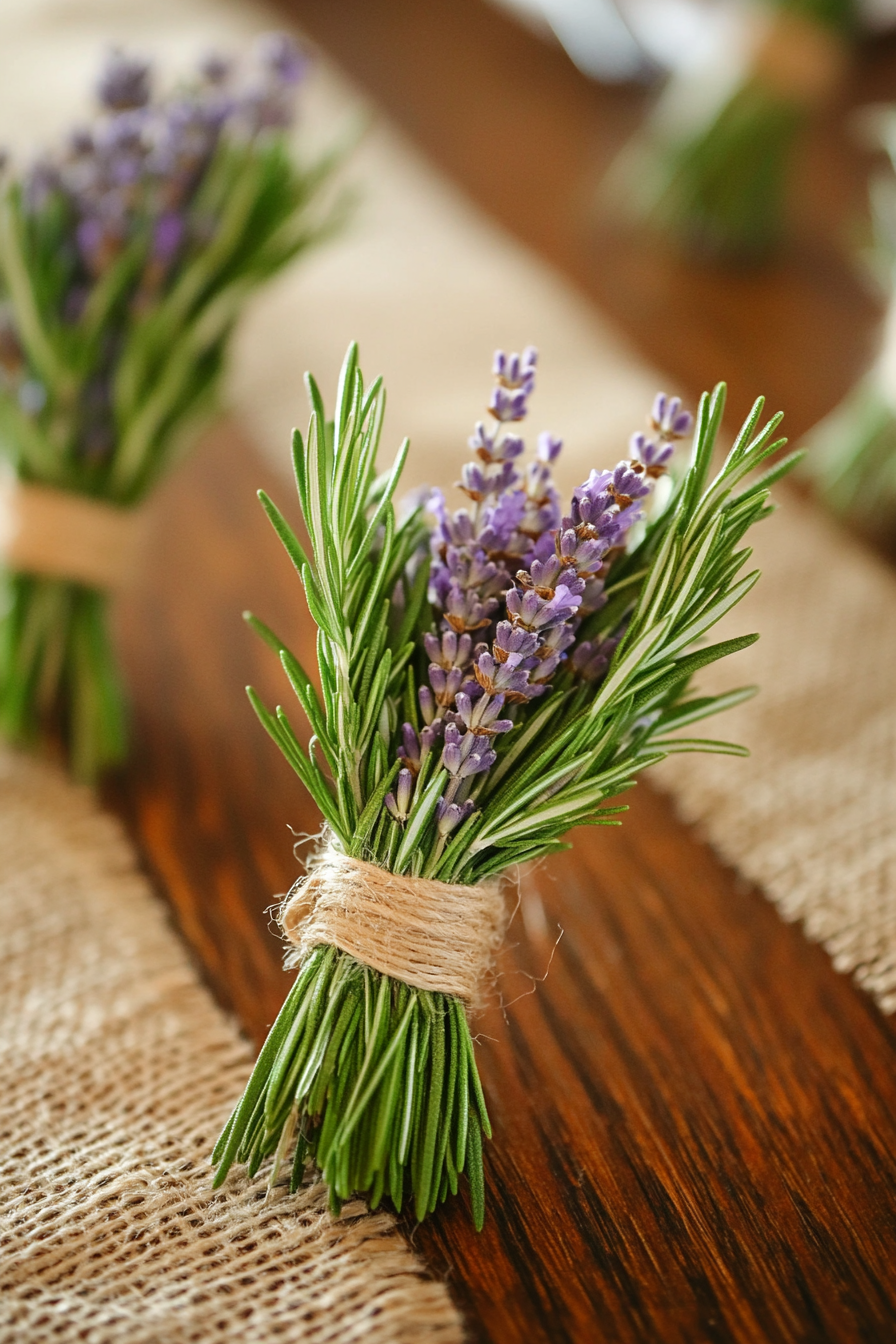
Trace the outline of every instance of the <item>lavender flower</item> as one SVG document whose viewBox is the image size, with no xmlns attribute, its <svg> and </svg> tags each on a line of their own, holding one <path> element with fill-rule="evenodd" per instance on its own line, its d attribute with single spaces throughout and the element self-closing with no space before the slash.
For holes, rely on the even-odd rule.
<svg viewBox="0 0 896 1344">
<path fill-rule="evenodd" d="M 681 400 L 677 397 L 668 398 L 665 393 L 658 393 L 651 412 L 650 422 L 655 431 L 665 440 L 680 439 L 689 433 L 693 424 L 693 418 L 689 411 L 683 409 Z"/>
<path fill-rule="evenodd" d="M 395 819 L 401 822 L 406 821 L 409 814 L 413 792 L 414 776 L 409 769 L 404 768 L 399 771 L 395 793 L 389 792 L 384 801 L 386 808 Z"/>
<path fill-rule="evenodd" d="M 479 420 L 468 442 L 475 459 L 463 465 L 460 485 L 473 506 L 451 513 L 440 491 L 428 501 L 432 518 L 429 598 L 439 617 L 440 632 L 423 637 L 429 662 L 428 683 L 417 690 L 425 726 L 419 738 L 409 724 L 403 729 L 402 766 L 416 775 L 434 740 L 444 735 L 440 762 L 451 778 L 438 807 L 439 835 L 444 839 L 474 803 L 466 794 L 497 758 L 489 740 L 513 730 L 513 708 L 544 694 L 567 658 L 573 677 L 594 682 L 606 673 L 617 639 L 576 641 L 582 617 L 605 604 L 605 574 L 614 554 L 624 548 L 654 479 L 665 472 L 676 439 L 688 431 L 692 420 L 677 398 L 657 397 L 650 420 L 654 436 L 632 435 L 629 457 L 608 471 L 594 471 L 575 492 L 564 516 L 550 470 L 562 449 L 562 441 L 546 432 L 539 435 L 535 456 L 522 473 L 516 468 L 525 451 L 524 439 L 506 427 L 525 418 L 535 385 L 536 351 L 529 346 L 521 355 L 496 351 L 493 368 L 496 381 L 487 407 L 498 426 L 492 430 Z"/>
<path fill-rule="evenodd" d="M 116 47 L 110 52 L 97 84 L 97 96 L 100 103 L 110 110 L 117 111 L 144 107 L 149 102 L 151 87 L 151 72 L 149 63 L 142 59 L 129 56 Z"/>
<path fill-rule="evenodd" d="M 440 838 L 445 839 L 471 814 L 476 806 L 471 799 L 461 804 L 454 802 L 448 802 L 444 796 L 438 802 L 436 811 L 437 831 Z"/>
<path fill-rule="evenodd" d="M 461 734 L 456 723 L 448 723 L 445 728 L 441 764 L 457 782 L 488 770 L 496 759 L 496 754 L 490 745 L 490 737 L 472 732 Z"/>
</svg>

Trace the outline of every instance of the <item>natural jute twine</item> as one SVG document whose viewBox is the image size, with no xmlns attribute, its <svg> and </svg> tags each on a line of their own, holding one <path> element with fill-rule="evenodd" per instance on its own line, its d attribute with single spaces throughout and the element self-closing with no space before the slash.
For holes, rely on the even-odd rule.
<svg viewBox="0 0 896 1344">
<path fill-rule="evenodd" d="M 419 989 L 452 995 L 472 1005 L 478 1002 L 484 980 L 500 946 L 506 924 L 505 905 L 498 881 L 468 886 L 392 874 L 374 864 L 348 857 L 329 846 L 310 864 L 308 875 L 294 886 L 278 915 L 285 937 L 299 949 L 299 959 L 320 943 L 336 946 L 372 968 Z"/>
<path fill-rule="evenodd" d="M 0 557 L 10 569 L 75 581 L 96 588 L 114 590 L 128 585 L 138 568 L 144 529 L 144 511 L 124 508 L 77 494 L 12 479 L 0 480 Z"/>
<path fill-rule="evenodd" d="M 841 83 L 848 65 L 848 48 L 828 26 L 795 13 L 783 12 L 777 15 L 766 28 L 758 44 L 753 60 L 753 73 L 767 86 L 788 100 L 803 106 L 811 107 L 825 103 Z"/>
</svg>

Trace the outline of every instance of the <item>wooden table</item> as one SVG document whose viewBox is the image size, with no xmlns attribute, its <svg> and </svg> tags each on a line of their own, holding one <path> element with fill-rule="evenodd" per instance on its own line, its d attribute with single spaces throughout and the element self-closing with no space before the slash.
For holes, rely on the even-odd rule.
<svg viewBox="0 0 896 1344">
<path fill-rule="evenodd" d="M 491 1214 L 481 1237 L 471 1232 L 463 1199 L 408 1234 L 436 1272 L 446 1274 L 475 1340 L 504 1344 L 550 1341 L 892 1341 L 896 1336 L 896 1034 L 863 994 L 832 970 L 829 960 L 676 821 L 666 800 L 642 784 L 622 829 L 589 831 L 529 881 L 502 966 L 504 1002 L 481 1021 L 480 1060 L 496 1130 L 486 1158 Z M 596 175 L 637 119 L 643 95 L 589 85 L 565 59 L 474 0 L 292 0 L 292 12 L 476 198 L 562 269 L 691 393 L 723 373 L 734 383 L 734 415 L 761 388 L 800 431 L 841 394 L 868 352 L 877 311 L 834 245 L 848 207 L 860 203 L 863 165 L 830 128 L 811 145 L 796 242 L 775 269 L 755 276 L 700 272 L 588 215 Z M 252 680 L 269 700 L 289 697 L 277 663 L 239 620 L 246 605 L 275 626 L 311 662 L 313 634 L 296 579 L 253 496 L 261 484 L 289 507 L 289 489 L 262 466 L 236 428 L 222 425 L 160 497 L 153 555 L 143 586 L 122 609 L 120 632 L 135 703 L 136 747 L 128 770 L 108 783 L 106 798 L 124 817 L 150 871 L 216 994 L 260 1041 L 289 984 L 265 908 L 295 877 L 291 831 L 314 831 L 318 820 L 293 776 L 255 722 L 241 688 Z M 893 48 L 865 55 L 859 89 L 869 97 L 896 89 Z"/>
</svg>

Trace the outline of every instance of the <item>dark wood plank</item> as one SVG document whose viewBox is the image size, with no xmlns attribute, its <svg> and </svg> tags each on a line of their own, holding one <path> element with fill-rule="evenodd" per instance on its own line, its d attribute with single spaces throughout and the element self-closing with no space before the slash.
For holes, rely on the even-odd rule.
<svg viewBox="0 0 896 1344">
<path fill-rule="evenodd" d="M 461 1200 L 410 1234 L 438 1272 L 446 1272 L 475 1338 L 497 1344 L 537 1341 L 890 1341 L 896 1330 L 896 1276 L 892 1268 L 896 1191 L 896 1036 L 870 1003 L 756 893 L 745 888 L 675 819 L 666 801 L 642 785 L 623 829 L 581 833 L 572 852 L 525 881 L 526 921 L 517 916 L 500 983 L 505 1003 L 481 1022 L 480 1056 L 497 1132 L 487 1155 L 491 1213 L 483 1236 L 472 1234 Z M 765 390 L 799 432 L 839 396 L 872 343 L 877 310 L 837 248 L 845 220 L 861 208 L 863 164 L 839 133 L 820 132 L 807 150 L 796 244 L 774 271 L 758 276 L 699 272 L 601 219 L 591 209 L 596 178 L 641 115 L 642 94 L 590 86 L 566 61 L 475 0 L 291 0 L 292 11 L 480 202 L 568 274 L 691 392 L 722 374 L 732 378 L 736 413 L 757 390 Z M 120 635 L 134 696 L 136 741 L 131 765 L 106 788 L 216 993 L 259 1042 L 288 985 L 265 910 L 296 874 L 291 834 L 318 824 L 299 786 L 256 723 L 241 688 L 252 679 L 270 700 L 290 695 L 275 661 L 239 620 L 250 605 L 313 661 L 311 630 L 295 578 L 253 496 L 262 484 L 288 505 L 290 488 L 273 480 L 235 429 L 222 426 L 159 499 L 153 553 L 141 586 L 121 607 Z M 851 98 L 891 92 L 896 61 L 888 50 L 868 57 Z"/>
<path fill-rule="evenodd" d="M 896 1322 L 892 1245 L 896 1227 L 896 1036 L 870 1003 L 755 892 L 745 889 L 673 816 L 668 802 L 643 786 L 622 829 L 579 833 L 573 850 L 524 881 L 525 915 L 516 917 L 499 984 L 503 1002 L 480 1022 L 480 1058 L 496 1129 L 488 1154 L 490 1219 L 477 1237 L 460 1200 L 410 1234 L 436 1270 L 447 1274 L 475 1338 L 497 1344 L 592 1340 L 891 1340 Z M 137 739 L 132 764 L 108 789 L 215 991 L 260 1042 L 289 983 L 264 910 L 296 874 L 290 830 L 313 830 L 317 823 L 300 787 L 254 720 L 241 688 L 250 679 L 272 700 L 290 695 L 275 660 L 239 619 L 247 604 L 283 632 L 310 663 L 310 628 L 297 579 L 253 496 L 260 484 L 288 507 L 291 490 L 264 467 L 236 431 L 224 427 L 160 497 L 152 555 L 141 587 L 122 608 L 121 631 L 135 703 Z"/>
</svg>

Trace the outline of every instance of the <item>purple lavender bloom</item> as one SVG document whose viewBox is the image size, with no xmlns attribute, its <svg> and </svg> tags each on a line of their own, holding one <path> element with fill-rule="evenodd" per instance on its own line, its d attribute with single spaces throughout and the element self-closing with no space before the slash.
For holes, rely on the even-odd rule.
<svg viewBox="0 0 896 1344">
<path fill-rule="evenodd" d="M 527 402 L 527 393 L 526 389 L 509 390 L 498 384 L 493 390 L 488 405 L 488 409 L 495 419 L 502 423 L 516 422 L 525 418 L 528 409 Z"/>
<path fill-rule="evenodd" d="M 153 235 L 153 253 L 156 258 L 166 264 L 172 260 L 179 250 L 185 234 L 185 224 L 182 216 L 175 213 L 170 212 L 160 216 L 156 222 Z"/>
<path fill-rule="evenodd" d="M 424 634 L 424 645 L 431 662 L 447 670 L 453 668 L 463 668 L 469 665 L 472 649 L 472 640 L 469 634 L 458 634 L 451 630 L 442 632 L 441 639 L 430 633 Z"/>
<path fill-rule="evenodd" d="M 201 60 L 199 66 L 200 75 L 211 85 L 216 86 L 226 83 L 233 70 L 233 60 L 221 53 L 210 50 Z"/>
<path fill-rule="evenodd" d="M 478 540 L 485 552 L 490 555 L 519 554 L 514 542 L 525 516 L 526 502 L 524 493 L 519 490 L 512 490 L 501 495 L 495 505 L 485 510 Z"/>
<path fill-rule="evenodd" d="M 492 696 L 481 696 L 475 700 L 467 693 L 459 691 L 456 698 L 456 711 L 449 715 L 449 721 L 456 726 L 462 725 L 469 732 L 480 735 L 493 736 L 512 730 L 513 722 L 509 719 L 503 719 L 499 717 L 504 704 L 504 696 L 500 694 Z"/>
<path fill-rule="evenodd" d="M 683 437 L 689 433 L 693 423 L 693 418 L 687 410 L 682 409 L 681 399 L 677 397 L 668 398 L 665 393 L 658 393 L 653 406 L 650 419 L 652 427 L 665 439 L 675 439 Z"/>
<path fill-rule="evenodd" d="M 584 680 L 591 681 L 599 680 L 605 673 L 619 639 L 609 638 L 601 641 L 583 641 L 572 654 L 571 662 L 575 674 Z"/>
<path fill-rule="evenodd" d="M 502 700 L 521 701 L 528 699 L 530 695 L 528 663 L 521 654 L 509 654 L 503 660 L 495 658 L 491 652 L 485 651 L 479 655 L 474 665 L 474 673 L 477 683 L 488 696 L 500 696 Z"/>
<path fill-rule="evenodd" d="M 438 800 L 436 810 L 437 832 L 440 837 L 445 838 L 453 831 L 471 814 L 476 806 L 471 799 L 461 804 L 450 802 L 444 796 Z"/>
<path fill-rule="evenodd" d="M 384 804 L 392 816 L 398 821 L 402 823 L 406 821 L 408 817 L 414 788 L 414 776 L 409 769 L 404 768 L 399 771 L 395 793 L 389 792 L 384 799 Z"/>
<path fill-rule="evenodd" d="M 435 701 L 432 690 L 429 685 L 423 684 L 418 689 L 418 702 L 424 722 L 427 726 L 433 725 L 437 718 Z"/>
<path fill-rule="evenodd" d="M 581 594 L 573 594 L 566 586 L 560 585 L 550 599 L 545 599 L 532 589 L 521 593 L 518 589 L 512 589 L 507 595 L 507 609 L 513 620 L 529 631 L 540 631 L 567 620 L 575 616 L 581 603 Z"/>
<path fill-rule="evenodd" d="M 674 444 L 670 442 L 664 442 L 657 444 L 650 440 L 640 431 L 631 436 L 630 443 L 630 455 L 634 462 L 643 464 L 648 470 L 648 475 L 657 475 L 662 473 L 674 452 Z"/>
<path fill-rule="evenodd" d="M 297 42 L 288 34 L 281 32 L 264 33 L 258 40 L 256 49 L 261 64 L 286 85 L 295 86 L 301 81 L 308 64 L 308 58 Z"/>
<path fill-rule="evenodd" d="M 99 102 L 105 107 L 114 111 L 144 107 L 149 101 L 151 89 L 151 69 L 149 63 L 142 59 L 129 56 L 116 47 L 109 54 L 98 81 L 96 91 Z"/>
<path fill-rule="evenodd" d="M 449 707 L 454 703 L 456 694 L 461 688 L 464 682 L 464 673 L 461 668 L 453 667 L 447 672 L 436 663 L 431 663 L 428 671 L 429 679 L 435 698 L 436 704 L 441 708 Z"/>
<path fill-rule="evenodd" d="M 593 529 L 580 529 L 566 524 L 572 524 L 573 519 L 564 519 L 564 528 L 557 533 L 556 547 L 558 554 L 558 563 L 572 570 L 580 576 L 596 573 L 600 568 L 607 552 L 617 541 L 617 530 L 616 521 L 619 515 L 608 515 L 603 518 L 602 536 L 580 536 L 580 532 Z M 532 575 L 536 587 L 545 585 L 536 578 L 535 566 L 539 563 L 533 560 Z"/>
<path fill-rule="evenodd" d="M 640 498 L 646 497 L 650 492 L 650 485 L 627 463 L 620 463 L 614 470 L 611 491 L 621 510 L 627 508 L 630 503 Z"/>
<path fill-rule="evenodd" d="M 474 631 L 487 627 L 498 607 L 498 599 L 490 596 L 484 601 L 480 601 L 474 589 L 464 590 L 455 582 L 451 582 L 444 605 L 444 618 L 452 629 L 459 633 Z"/>
<path fill-rule="evenodd" d="M 511 654 L 520 659 L 528 659 L 537 652 L 540 636 L 506 620 L 498 623 L 494 640 L 494 654 L 499 662 L 505 662 Z"/>
<path fill-rule="evenodd" d="M 490 435 L 482 421 L 477 421 L 473 433 L 468 440 L 468 445 L 482 460 L 489 461 L 493 460 L 493 453 L 495 446 L 497 434 Z"/>
<path fill-rule="evenodd" d="M 563 440 L 555 437 L 546 431 L 539 435 L 537 443 L 537 455 L 540 462 L 551 464 L 556 461 L 563 447 Z"/>
<path fill-rule="evenodd" d="M 550 469 L 562 449 L 562 440 L 544 433 L 522 481 L 514 465 L 525 450 L 521 439 L 504 427 L 526 415 L 535 379 L 536 353 L 531 348 L 519 355 L 496 351 L 494 369 L 497 382 L 488 408 L 499 426 L 492 433 L 479 421 L 468 443 L 477 459 L 464 465 L 462 487 L 474 501 L 472 509 L 451 513 L 439 491 L 429 500 L 432 514 L 430 597 L 440 614 L 440 637 L 429 633 L 424 640 L 430 659 L 430 685 L 418 691 L 427 733 L 445 732 L 441 761 L 453 780 L 439 806 L 439 816 L 447 820 L 464 791 L 462 780 L 488 770 L 496 758 L 488 739 L 512 730 L 514 719 L 499 717 L 507 704 L 524 703 L 543 693 L 561 665 L 571 655 L 574 675 L 593 680 L 604 674 L 616 642 L 608 640 L 575 645 L 582 614 L 598 610 L 606 601 L 604 573 L 615 548 L 624 546 L 631 525 L 643 516 L 638 503 L 650 493 L 652 477 L 662 474 L 671 452 L 668 440 L 690 422 L 679 401 L 656 403 L 661 444 L 636 435 L 632 440 L 632 457 L 610 471 L 594 472 L 574 493 L 569 515 L 564 518 Z M 402 753 L 402 763 L 416 768 L 415 734 Z M 473 647 L 472 632 L 492 629 L 492 638 Z"/>
<path fill-rule="evenodd" d="M 461 734 L 456 724 L 448 723 L 445 730 L 441 764 L 453 778 L 459 781 L 484 772 L 491 768 L 497 758 L 495 751 L 491 748 L 489 736 L 470 733 Z"/>
<path fill-rule="evenodd" d="M 402 741 L 398 756 L 404 768 L 410 770 L 414 775 L 418 774 L 422 763 L 422 754 L 421 743 L 416 731 L 411 723 L 405 722 L 402 726 Z"/>
<path fill-rule="evenodd" d="M 511 389 L 523 388 L 527 393 L 531 393 L 534 388 L 535 371 L 537 363 L 537 348 L 528 345 L 520 355 L 515 353 L 508 354 L 501 350 L 495 352 L 493 363 L 493 373 L 496 379 L 503 387 Z"/>
</svg>

